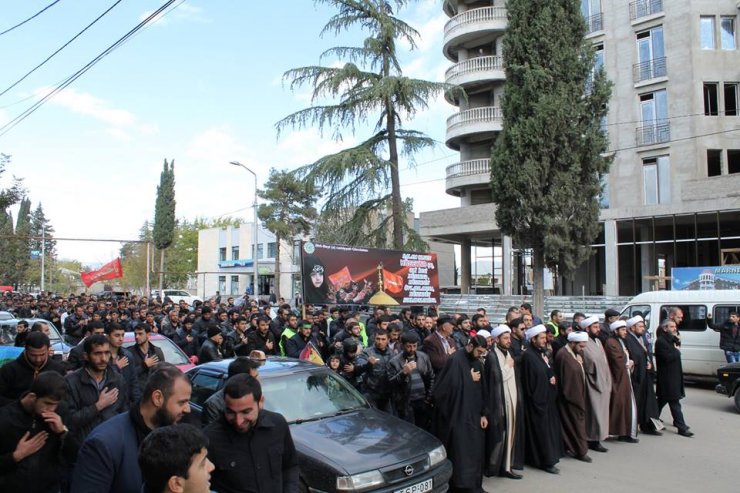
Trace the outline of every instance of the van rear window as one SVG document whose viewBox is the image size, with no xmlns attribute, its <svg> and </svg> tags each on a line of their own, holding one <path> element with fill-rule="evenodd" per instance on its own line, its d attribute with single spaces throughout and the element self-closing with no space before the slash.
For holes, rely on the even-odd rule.
<svg viewBox="0 0 740 493">
<path fill-rule="evenodd" d="M 706 321 L 707 309 L 706 305 L 662 305 L 660 312 L 660 320 L 661 322 L 668 318 L 673 311 L 682 319 L 678 326 L 679 332 L 687 331 L 691 331 L 695 332 L 708 330 Z"/>
<path fill-rule="evenodd" d="M 729 320 L 729 316 L 730 312 L 740 313 L 740 305 L 715 305 L 713 312 L 713 324 L 723 324 L 724 322 Z"/>
</svg>

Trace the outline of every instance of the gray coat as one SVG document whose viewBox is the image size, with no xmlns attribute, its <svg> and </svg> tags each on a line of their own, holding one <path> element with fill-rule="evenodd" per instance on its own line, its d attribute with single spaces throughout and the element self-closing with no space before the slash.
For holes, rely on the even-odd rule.
<svg viewBox="0 0 740 493">
<path fill-rule="evenodd" d="M 609 365 L 602 342 L 597 338 L 589 337 L 583 356 L 587 390 L 587 396 L 589 403 L 587 415 L 587 437 L 589 441 L 603 441 L 609 434 L 609 411 L 612 383 Z"/>
</svg>

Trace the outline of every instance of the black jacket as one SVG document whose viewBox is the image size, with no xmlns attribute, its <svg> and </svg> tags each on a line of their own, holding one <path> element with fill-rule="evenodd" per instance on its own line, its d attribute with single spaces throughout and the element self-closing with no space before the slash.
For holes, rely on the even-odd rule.
<svg viewBox="0 0 740 493">
<path fill-rule="evenodd" d="M 399 416 L 407 416 L 411 414 L 410 402 L 411 380 L 411 376 L 403 373 L 403 367 L 407 361 L 406 353 L 402 352 L 395 355 L 389 362 L 389 381 L 391 385 L 392 399 Z M 415 360 L 417 364 L 417 370 L 420 374 L 425 386 L 426 400 L 430 401 L 432 396 L 432 389 L 434 385 L 434 372 L 429 357 L 422 352 L 417 351 L 415 355 Z"/>
<path fill-rule="evenodd" d="M 198 339 L 193 331 L 186 332 L 184 328 L 180 327 L 176 331 L 173 337 L 173 342 L 179 346 L 188 356 L 197 356 L 199 352 L 200 347 L 198 343 Z M 189 343 L 187 339 L 188 334 L 193 338 Z"/>
<path fill-rule="evenodd" d="M 257 330 L 255 330 L 248 335 L 248 342 L 246 352 L 248 353 L 254 350 L 261 350 L 267 355 L 274 355 L 278 354 L 279 349 L 275 338 L 272 332 L 269 329 L 265 337 Z M 267 341 L 272 341 L 272 349 L 267 349 L 266 345 Z"/>
<path fill-rule="evenodd" d="M 265 410 L 260 410 L 257 422 L 253 429 L 246 433 L 237 433 L 226 421 L 223 417 L 206 428 L 205 433 L 209 440 L 209 458 L 215 467 L 211 480 L 213 490 L 222 493 L 234 493 L 248 491 L 263 493 L 297 493 L 299 489 L 299 475 L 298 458 L 287 422 L 282 415 Z"/>
<path fill-rule="evenodd" d="M 45 365 L 38 372 L 25 360 L 25 351 L 14 360 L 0 367 L 0 407 L 19 399 L 22 394 L 30 389 L 33 382 L 38 373 L 42 373 L 48 371 L 55 371 L 61 375 L 65 374 L 64 364 L 49 357 Z"/>
<path fill-rule="evenodd" d="M 310 341 L 316 350 L 319 351 L 319 344 L 317 340 L 311 335 L 308 339 L 304 339 L 300 334 L 297 334 L 291 338 L 287 341 L 285 345 L 286 355 L 293 358 L 299 358 L 301 353 L 305 348 Z"/>
<path fill-rule="evenodd" d="M 206 363 L 212 361 L 220 361 L 223 359 L 223 355 L 220 349 L 220 346 L 215 343 L 212 339 L 207 339 L 202 345 L 198 357 L 198 363 L 201 364 Z"/>
<path fill-rule="evenodd" d="M 85 360 L 84 345 L 84 337 L 78 344 L 71 348 L 66 362 L 66 366 L 68 371 L 72 371 L 76 370 L 80 368 L 84 365 Z"/>
<path fill-rule="evenodd" d="M 681 351 L 675 347 L 678 341 L 676 337 L 670 334 L 664 333 L 657 338 L 655 345 L 655 357 L 657 369 L 657 376 L 656 393 L 658 400 L 667 402 L 679 400 L 685 396 L 681 356 Z"/>
<path fill-rule="evenodd" d="M 117 358 L 120 359 L 124 357 L 128 358 L 129 364 L 122 369 L 119 368 L 113 358 L 112 358 L 109 366 L 122 377 L 124 384 L 124 388 L 126 395 L 126 399 L 130 407 L 132 407 L 140 401 L 142 389 L 137 378 L 136 369 L 133 356 L 128 349 L 121 347 L 119 348 Z"/>
<path fill-rule="evenodd" d="M 135 344 L 128 349 L 133 358 L 129 362 L 133 364 L 140 388 L 143 390 L 146 386 L 150 370 L 144 362 L 145 358 L 156 355 L 160 362 L 165 362 L 164 354 L 160 348 L 149 342 L 149 347 L 146 355 L 143 354 L 138 345 Z"/>
<path fill-rule="evenodd" d="M 716 324 L 708 323 L 709 327 L 720 333 L 720 342 L 719 346 L 722 351 L 740 352 L 740 324 L 732 324 L 729 319 L 722 324 Z"/>
<path fill-rule="evenodd" d="M 67 425 L 70 431 L 70 437 L 79 447 L 87 436 L 97 425 L 118 414 L 128 410 L 127 393 L 125 387 L 125 383 L 120 375 L 113 370 L 109 368 L 105 375 L 106 383 L 104 388 L 109 389 L 117 388 L 119 392 L 117 402 L 98 412 L 95 405 L 100 395 L 97 385 L 86 369 L 83 367 L 68 374 L 65 378 L 67 385 L 67 395 L 65 400 L 68 406 L 68 416 Z M 69 457 L 70 462 L 74 463 L 76 457 Z"/>
<path fill-rule="evenodd" d="M 62 458 L 66 453 L 67 437 L 52 432 L 42 418 L 30 415 L 24 410 L 19 401 L 14 402 L 0 409 L 0 463 L 0 491 L 6 492 L 41 493 L 59 492 L 59 484 L 63 473 L 62 464 Z M 49 435 L 43 447 L 37 452 L 27 457 L 18 463 L 13 460 L 12 454 L 21 438 L 26 432 L 30 432 L 31 437 L 45 430 Z"/>
<path fill-rule="evenodd" d="M 388 376 L 390 368 L 389 364 L 394 354 L 389 348 L 382 352 L 373 345 L 365 349 L 359 358 L 363 363 L 367 364 L 364 379 L 364 391 L 368 396 L 381 398 L 390 397 L 391 391 Z M 378 361 L 373 365 L 369 364 L 369 357 L 375 357 Z"/>
</svg>

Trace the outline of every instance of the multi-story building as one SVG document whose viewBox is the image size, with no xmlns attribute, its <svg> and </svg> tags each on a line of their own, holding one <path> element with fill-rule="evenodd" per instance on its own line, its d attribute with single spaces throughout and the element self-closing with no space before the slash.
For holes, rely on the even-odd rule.
<svg viewBox="0 0 740 493">
<path fill-rule="evenodd" d="M 582 10 L 588 26 L 587 38 L 596 46 L 596 65 L 603 66 L 614 85 L 606 126 L 614 159 L 609 174 L 605 176 L 600 219 L 601 231 L 593 247 L 594 254 L 572 279 L 558 278 L 554 288 L 561 294 L 631 295 L 658 286 L 670 288 L 671 267 L 721 265 L 740 250 L 740 55 L 737 36 L 738 0 L 582 0 Z M 447 167 L 446 193 L 461 197 L 461 207 L 421 214 L 421 234 L 432 239 L 461 245 L 462 291 L 469 289 L 471 245 L 493 246 L 502 268 L 501 291 L 515 294 L 525 282 L 526 258 L 496 227 L 490 185 L 489 157 L 502 123 L 499 101 L 505 85 L 501 47 L 507 24 L 505 0 L 483 1 L 445 0 L 443 9 L 450 18 L 444 30 L 444 54 L 453 64 L 447 72 L 447 82 L 462 86 L 470 95 L 467 100 L 453 101 L 461 110 L 447 120 L 447 146 L 460 152 L 460 162 Z"/>
</svg>

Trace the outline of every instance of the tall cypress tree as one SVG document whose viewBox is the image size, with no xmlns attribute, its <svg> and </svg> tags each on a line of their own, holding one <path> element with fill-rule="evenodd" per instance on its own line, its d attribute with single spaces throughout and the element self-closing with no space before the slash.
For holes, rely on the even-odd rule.
<svg viewBox="0 0 740 493">
<path fill-rule="evenodd" d="M 164 250 L 168 248 L 173 242 L 176 222 L 175 210 L 176 206 L 175 197 L 174 159 L 169 165 L 165 158 L 162 172 L 160 176 L 160 183 L 157 188 L 154 223 L 152 234 L 154 243 L 156 247 L 160 252 L 159 286 L 160 294 L 164 286 Z"/>
<path fill-rule="evenodd" d="M 12 284 L 13 274 L 15 269 L 14 264 L 14 257 L 13 253 L 14 241 L 13 235 L 14 231 L 12 214 L 4 209 L 0 209 L 0 285 Z"/>
<path fill-rule="evenodd" d="M 28 282 L 27 275 L 30 262 L 30 247 L 31 221 L 31 201 L 27 197 L 21 200 L 14 234 L 13 245 L 14 268 L 13 279 L 14 288 L 17 289 L 21 285 Z"/>
<path fill-rule="evenodd" d="M 545 265 L 556 267 L 564 274 L 572 273 L 591 253 L 590 245 L 598 234 L 600 179 L 608 171 L 610 159 L 604 156 L 608 143 L 607 136 L 599 126 L 612 90 L 602 70 L 594 73 L 594 54 L 592 45 L 584 39 L 586 28 L 578 0 L 508 0 L 507 5 L 509 20 L 503 51 L 506 68 L 506 90 L 503 100 L 503 129 L 494 146 L 492 161 L 492 193 L 497 206 L 496 220 L 502 232 L 511 236 L 518 247 L 532 249 L 535 292 L 535 309 L 541 312 L 544 307 L 543 273 Z"/>
</svg>

